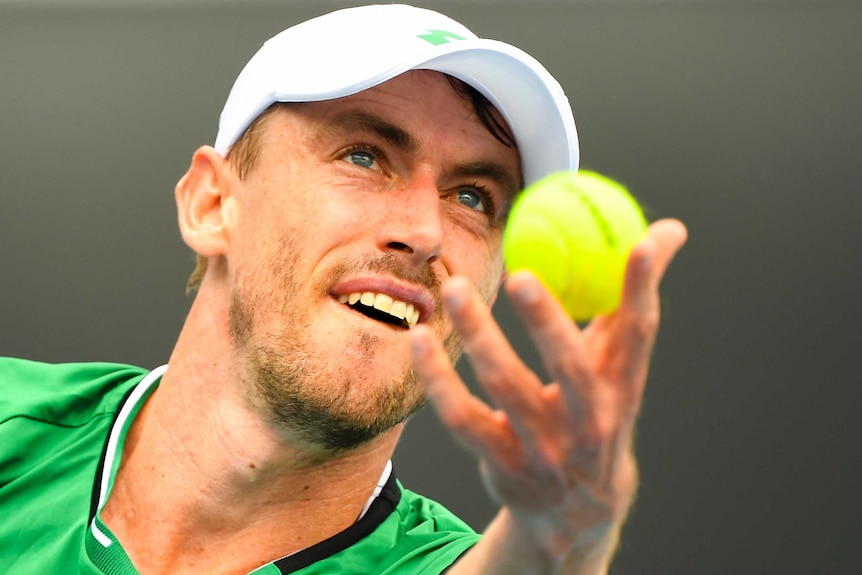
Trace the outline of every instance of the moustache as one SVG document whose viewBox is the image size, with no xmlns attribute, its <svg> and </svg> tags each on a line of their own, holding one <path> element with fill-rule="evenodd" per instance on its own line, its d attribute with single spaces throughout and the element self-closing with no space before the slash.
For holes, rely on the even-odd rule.
<svg viewBox="0 0 862 575">
<path fill-rule="evenodd" d="M 429 262 L 418 266 L 407 263 L 403 257 L 396 253 L 386 253 L 361 256 L 339 262 L 332 267 L 327 274 L 331 282 L 346 275 L 354 275 L 369 272 L 389 275 L 405 282 L 420 286 L 428 290 L 433 296 L 435 300 L 435 309 L 441 310 L 440 291 L 441 281 Z"/>
</svg>

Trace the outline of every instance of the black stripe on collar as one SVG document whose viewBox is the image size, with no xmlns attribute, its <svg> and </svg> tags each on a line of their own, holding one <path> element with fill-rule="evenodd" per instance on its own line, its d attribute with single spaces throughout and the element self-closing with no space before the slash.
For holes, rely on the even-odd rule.
<svg viewBox="0 0 862 575">
<path fill-rule="evenodd" d="M 126 393 L 120 402 L 114 414 L 112 422 L 108 429 L 104 442 L 102 451 L 95 474 L 91 496 L 89 519 L 87 525 L 89 526 L 98 511 L 98 507 L 100 495 L 100 491 L 106 458 L 111 435 L 124 406 L 135 389 L 138 385 L 133 385 Z"/>
<path fill-rule="evenodd" d="M 333 555 L 353 545 L 373 532 L 395 509 L 401 498 L 401 492 L 398 486 L 394 471 L 393 471 L 378 496 L 361 519 L 346 529 L 335 535 L 310 547 L 276 561 L 273 564 L 285 575 L 306 567 Z"/>
<path fill-rule="evenodd" d="M 285 575 L 296 571 L 335 554 L 351 546 L 369 535 L 393 512 L 400 501 L 401 495 L 394 469 L 378 495 L 363 517 L 351 526 L 333 536 L 310 547 L 276 561 L 273 564 Z M 119 404 L 108 430 L 98 465 L 94 477 L 88 525 L 92 522 L 98 510 L 100 490 L 111 432 L 116 424 L 123 407 L 136 387 L 134 385 L 125 395 Z"/>
</svg>

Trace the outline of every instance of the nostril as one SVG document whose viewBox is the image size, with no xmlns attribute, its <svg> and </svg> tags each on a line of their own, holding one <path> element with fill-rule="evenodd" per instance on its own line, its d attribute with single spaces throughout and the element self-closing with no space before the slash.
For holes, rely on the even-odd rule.
<svg viewBox="0 0 862 575">
<path fill-rule="evenodd" d="M 390 248 L 399 251 L 405 251 L 412 254 L 415 251 L 409 246 L 401 242 L 390 242 L 388 245 Z"/>
</svg>

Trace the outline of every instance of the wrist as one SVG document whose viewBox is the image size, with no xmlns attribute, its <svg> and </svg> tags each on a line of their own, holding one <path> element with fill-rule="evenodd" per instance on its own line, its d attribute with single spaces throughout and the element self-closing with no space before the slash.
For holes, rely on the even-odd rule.
<svg viewBox="0 0 862 575">
<path fill-rule="evenodd" d="M 621 525 L 614 522 L 604 522 L 586 526 L 580 525 L 576 526 L 568 525 L 564 527 L 557 526 L 529 524 L 512 515 L 509 510 L 504 509 L 499 518 L 511 532 L 516 534 L 515 539 L 518 543 L 518 553 L 525 557 L 531 557 L 531 563 L 540 567 L 537 572 L 544 573 L 595 575 L 606 573 L 609 567 L 618 542 Z"/>
</svg>

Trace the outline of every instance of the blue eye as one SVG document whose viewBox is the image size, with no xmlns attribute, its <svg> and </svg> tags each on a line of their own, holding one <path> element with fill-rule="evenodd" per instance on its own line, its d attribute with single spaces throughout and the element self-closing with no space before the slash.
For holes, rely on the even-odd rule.
<svg viewBox="0 0 862 575">
<path fill-rule="evenodd" d="M 486 212 L 488 207 L 486 204 L 484 195 L 473 189 L 462 189 L 457 192 L 457 201 L 461 204 L 480 212 Z"/>
<path fill-rule="evenodd" d="M 346 161 L 365 168 L 372 169 L 377 169 L 377 157 L 371 152 L 366 150 L 358 149 L 346 153 L 344 157 Z"/>
</svg>

